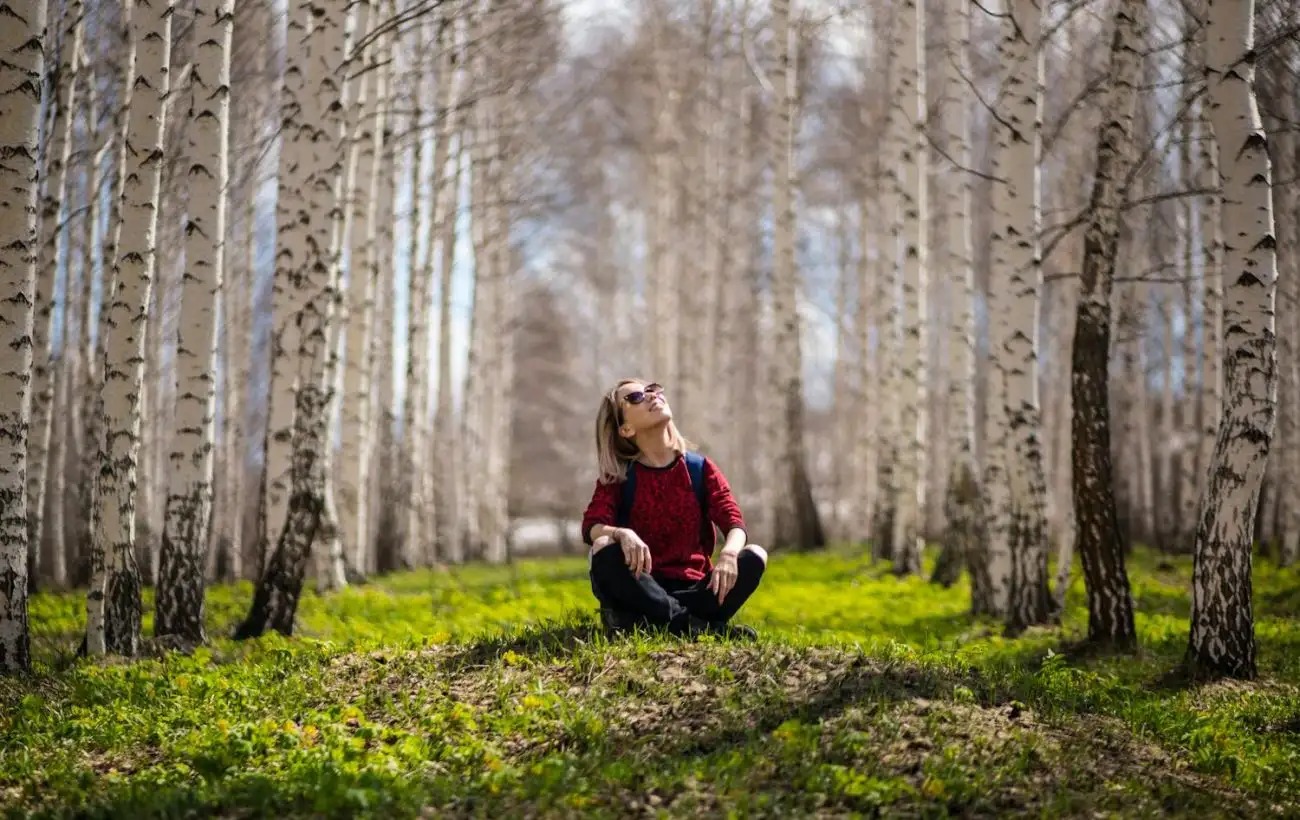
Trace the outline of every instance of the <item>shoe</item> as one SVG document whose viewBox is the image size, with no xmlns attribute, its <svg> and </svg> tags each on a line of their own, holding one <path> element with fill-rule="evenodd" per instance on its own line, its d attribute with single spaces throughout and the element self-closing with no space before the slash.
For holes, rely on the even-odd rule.
<svg viewBox="0 0 1300 820">
<path fill-rule="evenodd" d="M 600 612 L 601 623 L 608 632 L 613 633 L 631 632 L 635 627 L 638 620 L 631 614 L 615 609 L 601 607 Z"/>
<path fill-rule="evenodd" d="M 705 621 L 694 616 L 690 616 L 686 626 L 686 634 L 693 638 L 706 634 L 715 636 L 725 639 L 747 641 L 756 640 L 758 636 L 757 631 L 748 625 L 738 624 L 732 624 L 722 621 Z"/>
<path fill-rule="evenodd" d="M 713 633 L 732 640 L 743 641 L 753 641 L 758 639 L 758 633 L 753 627 L 742 624 L 730 624 L 723 622 L 713 622 L 708 626 Z"/>
</svg>

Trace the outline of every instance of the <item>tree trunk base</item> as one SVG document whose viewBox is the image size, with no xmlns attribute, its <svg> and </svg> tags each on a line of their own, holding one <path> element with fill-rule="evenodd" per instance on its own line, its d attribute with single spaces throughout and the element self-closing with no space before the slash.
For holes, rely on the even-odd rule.
<svg viewBox="0 0 1300 820">
<path fill-rule="evenodd" d="M 204 557 L 173 542 L 165 530 L 160 551 L 154 635 L 158 637 L 171 636 L 185 641 L 201 644 L 206 642 L 204 623 L 205 598 Z"/>
</svg>

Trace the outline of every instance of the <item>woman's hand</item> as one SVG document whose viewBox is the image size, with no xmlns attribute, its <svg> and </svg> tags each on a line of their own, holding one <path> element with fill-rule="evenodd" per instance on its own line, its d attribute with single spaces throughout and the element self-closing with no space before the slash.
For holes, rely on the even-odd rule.
<svg viewBox="0 0 1300 820">
<path fill-rule="evenodd" d="M 708 589 L 718 595 L 719 605 L 723 602 L 726 596 L 734 586 L 738 575 L 737 555 L 740 551 L 724 548 L 720 554 L 709 580 Z"/>
<path fill-rule="evenodd" d="M 643 572 L 649 574 L 651 570 L 651 557 L 649 548 L 645 543 L 633 530 L 626 528 L 618 528 L 615 534 L 615 539 L 621 546 L 625 561 L 630 570 L 638 577 Z"/>
</svg>

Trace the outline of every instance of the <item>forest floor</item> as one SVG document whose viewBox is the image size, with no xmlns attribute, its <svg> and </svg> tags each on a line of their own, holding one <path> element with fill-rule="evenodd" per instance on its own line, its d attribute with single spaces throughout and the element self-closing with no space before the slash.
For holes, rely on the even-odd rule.
<svg viewBox="0 0 1300 820">
<path fill-rule="evenodd" d="M 1186 644 L 1191 563 L 1138 552 L 1131 558 L 1142 650 L 1136 657 L 1077 657 L 1068 649 L 1084 630 L 1083 589 L 1076 576 L 1064 625 L 1005 640 L 994 625 L 970 620 L 966 586 L 943 590 L 918 579 L 897 579 L 855 550 L 813 555 L 774 554 L 764 584 L 739 619 L 762 629 L 760 642 L 749 644 L 639 637 L 607 640 L 597 626 L 583 558 L 396 575 L 328 596 L 303 595 L 299 636 L 234 643 L 225 638 L 252 598 L 248 583 L 209 591 L 211 645 L 189 656 L 168 652 L 137 662 L 72 660 L 85 616 L 82 595 L 38 595 L 30 609 L 39 668 L 33 679 L 0 680 L 0 810 L 12 816 L 144 817 L 651 817 L 715 816 L 1064 817 L 1300 817 L 1300 573 L 1257 564 L 1255 594 L 1261 680 L 1190 687 L 1173 676 Z"/>
</svg>

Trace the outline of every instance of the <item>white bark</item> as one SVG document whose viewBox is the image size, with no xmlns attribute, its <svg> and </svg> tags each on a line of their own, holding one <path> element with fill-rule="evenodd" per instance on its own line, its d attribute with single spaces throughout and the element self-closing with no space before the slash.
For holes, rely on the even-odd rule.
<svg viewBox="0 0 1300 820">
<path fill-rule="evenodd" d="M 50 133 L 48 137 L 46 177 L 41 198 L 40 253 L 37 271 L 36 318 L 33 327 L 34 360 L 31 400 L 31 427 L 28 440 L 27 511 L 33 559 L 39 558 L 43 541 L 43 523 L 50 466 L 49 448 L 52 428 L 55 364 L 52 360 L 52 330 L 56 304 L 56 282 L 60 258 L 67 244 L 68 231 L 65 222 L 72 209 L 63 207 L 68 195 L 67 174 L 73 141 L 79 72 L 81 65 L 84 9 L 80 0 L 71 0 L 63 10 L 60 24 L 63 29 Z M 35 568 L 40 562 L 34 560 L 30 564 Z"/>
<path fill-rule="evenodd" d="M 976 358 L 975 294 L 971 202 L 971 149 L 966 85 L 969 67 L 970 8 L 963 0 L 950 0 L 945 4 L 947 45 L 944 75 L 943 119 L 948 141 L 948 153 L 957 167 L 944 169 L 949 180 L 946 252 L 952 302 L 949 330 L 948 434 L 953 446 L 952 469 L 946 489 L 947 530 L 944 547 L 947 566 L 935 566 L 935 580 L 945 584 L 955 582 L 964 564 L 971 571 L 972 600 L 985 595 L 987 568 L 980 548 L 984 524 L 983 484 L 976 451 L 976 404 L 975 400 Z"/>
<path fill-rule="evenodd" d="M 133 657 L 139 649 L 141 607 L 139 578 L 135 549 L 136 488 L 142 404 L 143 372 L 151 296 L 157 251 L 157 219 L 164 152 L 164 126 L 167 112 L 172 9 L 172 0 L 125 0 L 124 15 L 129 19 L 131 34 L 126 72 L 129 103 L 120 225 L 120 243 L 112 274 L 116 284 L 105 321 L 106 349 L 102 387 L 105 439 L 101 451 L 94 537 L 105 557 L 106 575 L 90 589 L 87 649 L 91 654 L 114 653 Z"/>
<path fill-rule="evenodd" d="M 184 237 L 185 271 L 181 285 L 181 317 L 177 335 L 175 420 L 162 547 L 159 562 L 156 634 L 177 634 L 196 643 L 204 640 L 204 570 L 212 505 L 215 438 L 215 386 L 218 349 L 218 312 L 222 296 L 226 231 L 226 187 L 229 181 L 229 92 L 234 0 L 200 0 L 194 11 L 195 54 L 190 73 L 187 158 L 188 216 Z"/>
<path fill-rule="evenodd" d="M 313 77 L 319 121 L 309 196 L 313 215 L 324 214 L 326 219 L 313 218 L 311 225 L 311 284 L 320 295 L 313 298 L 312 309 L 318 313 L 319 337 L 308 338 L 310 355 L 324 357 L 323 365 L 312 364 L 313 385 L 326 392 L 322 418 L 311 423 L 323 426 L 311 436 L 318 436 L 322 501 L 322 517 L 314 537 L 320 548 L 320 587 L 329 591 L 347 586 L 345 556 L 334 497 L 334 448 L 331 433 L 339 399 L 339 330 L 334 317 L 341 302 L 340 285 L 346 191 L 348 75 L 346 55 L 350 47 L 346 32 L 347 4 L 341 0 L 316 5 L 321 13 L 313 15 L 311 55 L 315 70 Z M 306 377 L 305 362 L 299 361 L 299 379 Z M 328 306 L 321 307 L 319 299 L 328 300 Z M 314 368 L 323 367 L 318 375 Z"/>
<path fill-rule="evenodd" d="M 1042 277 L 1037 238 L 1041 221 L 1039 174 L 1043 58 L 1038 46 L 1041 27 L 1041 8 L 1037 0 L 1014 0 L 1011 7 L 1014 20 L 1003 20 L 1003 50 L 1009 69 L 1003 94 L 1005 105 L 999 113 L 1007 134 L 997 162 L 997 175 L 1007 183 L 994 185 L 995 237 L 1005 245 L 1002 260 L 1006 289 L 1001 308 L 1009 314 L 1002 337 L 996 342 L 1003 371 L 1008 442 L 1005 449 L 1009 495 L 1008 544 L 1011 560 L 1008 624 L 1014 629 L 1045 621 L 1048 617 L 1046 487 L 1041 448 L 1042 424 L 1038 390 L 1038 339 Z"/>
<path fill-rule="evenodd" d="M 285 69 L 280 91 L 281 126 L 278 182 L 275 269 L 272 282 L 272 334 L 270 346 L 270 383 L 258 533 L 260 562 L 263 566 L 288 513 L 288 495 L 292 466 L 292 438 L 298 385 L 295 370 L 301 335 L 299 317 L 311 294 L 302 282 L 309 256 L 308 227 L 312 218 L 308 209 L 307 190 L 311 147 L 303 130 L 317 126 L 311 118 L 314 111 L 314 90 L 306 86 L 308 25 L 305 14 L 289 13 L 287 26 Z"/>
<path fill-rule="evenodd" d="M 1291 355 L 1279 361 L 1287 377 L 1283 383 L 1286 393 L 1280 397 L 1279 404 L 1290 409 L 1286 416 L 1289 427 L 1279 455 L 1285 468 L 1282 505 L 1283 517 L 1279 558 L 1281 565 L 1290 566 L 1300 560 L 1300 371 L 1295 354 L 1300 351 L 1300 270 L 1296 267 L 1300 256 L 1300 185 L 1293 183 L 1300 171 L 1300 138 L 1294 131 L 1282 142 L 1276 179 L 1293 180 L 1292 184 L 1278 190 L 1278 254 L 1280 259 L 1290 259 L 1293 275 L 1280 284 L 1286 295 L 1287 321 L 1278 331 L 1279 340 L 1289 339 Z M 1293 123 L 1300 119 L 1300 85 L 1293 74 L 1287 81 L 1285 99 L 1289 100 L 1284 116 Z"/>
<path fill-rule="evenodd" d="M 459 551 L 457 534 L 459 515 L 454 458 L 460 440 L 454 433 L 452 379 L 451 298 L 455 257 L 463 140 L 457 133 L 461 126 L 457 111 L 460 104 L 461 84 L 459 46 L 454 18 L 442 41 L 443 81 L 439 87 L 440 127 L 435 161 L 439 170 L 440 185 L 435 188 L 435 227 L 438 233 L 440 258 L 438 360 L 438 389 L 432 439 L 433 498 L 434 520 L 433 545 L 436 558 L 444 562 L 455 559 Z M 455 151 L 451 150 L 453 136 L 457 139 Z M 445 168 L 449 159 L 453 167 Z"/>
<path fill-rule="evenodd" d="M 773 189 L 773 270 L 772 299 L 774 319 L 776 323 L 773 397 L 780 401 L 781 411 L 776 428 L 778 434 L 772 442 L 778 463 L 773 534 L 777 543 L 804 550 L 822 547 L 826 542 L 809 483 L 805 437 L 801 337 L 798 303 L 800 275 L 796 265 L 795 245 L 797 234 L 795 201 L 799 176 L 794 154 L 799 118 L 797 59 L 798 36 L 791 20 L 791 0 L 774 0 L 772 7 L 774 32 L 779 55 L 771 83 L 780 96 L 777 102 L 776 132 L 773 147 L 776 174 Z"/>
<path fill-rule="evenodd" d="M 896 467 L 896 497 L 892 539 L 895 571 L 900 574 L 920 573 L 923 549 L 922 518 L 926 496 L 929 401 L 927 388 L 928 320 L 927 234 L 928 208 L 926 189 L 928 178 L 927 106 L 925 72 L 925 4 L 916 0 L 905 0 L 899 12 L 901 50 L 899 96 L 905 114 L 899 132 L 904 139 L 901 153 L 902 177 L 898 192 L 904 227 L 903 314 L 903 341 L 900 365 L 900 415 L 904 422 L 899 439 L 899 457 Z"/>
<path fill-rule="evenodd" d="M 377 40 L 360 51 L 349 50 L 349 70 L 365 70 L 355 83 L 355 104 L 349 108 L 355 121 L 351 122 L 342 244 L 351 247 L 347 301 L 341 442 L 343 475 L 339 487 L 340 532 L 352 545 L 351 564 L 364 573 L 370 555 L 370 471 L 373 447 L 370 394 L 372 382 L 369 351 L 373 334 L 376 280 L 368 266 L 367 248 L 374 238 L 374 220 L 382 134 L 387 104 L 387 66 L 379 66 L 388 36 L 380 34 Z M 356 8 L 355 27 L 362 36 L 371 36 L 376 16 L 372 17 L 372 0 L 364 0 Z"/>
<path fill-rule="evenodd" d="M 0 672 L 22 672 L 31 667 L 27 615 L 27 554 L 29 549 L 26 486 L 28 425 L 30 421 L 35 287 L 37 248 L 37 187 L 40 114 L 46 5 L 44 0 L 0 0 L 0 80 L 0 171 L 0 352 L 0 453 L 0 503 L 6 512 L 0 520 Z"/>
<path fill-rule="evenodd" d="M 1224 337 L 1225 398 L 1222 423 L 1211 463 L 1209 484 L 1201 500 L 1195 551 L 1189 661 L 1198 671 L 1250 678 L 1256 673 L 1251 584 L 1253 521 L 1275 422 L 1277 381 L 1274 328 L 1277 265 L 1272 204 L 1270 159 L 1254 91 L 1254 2 L 1208 1 L 1207 71 L 1210 115 L 1225 161 L 1221 170 L 1225 252 Z"/>
<path fill-rule="evenodd" d="M 425 412 L 428 378 L 427 355 L 428 342 L 427 317 L 431 296 L 431 273 L 422 262 L 419 253 L 422 221 L 423 179 L 422 157 L 424 144 L 421 128 L 424 76 L 429 69 L 424 25 L 411 26 L 408 48 L 412 65 L 408 81 L 407 99 L 412 121 L 410 180 L 411 202 L 407 253 L 409 290 L 406 351 L 407 357 L 402 426 L 406 496 L 402 505 L 406 519 L 403 552 L 407 567 L 422 566 L 428 535 L 425 531 L 428 468 L 426 462 Z"/>
<path fill-rule="evenodd" d="M 1197 172 L 1198 188 L 1217 192 L 1199 196 L 1198 208 L 1200 253 L 1203 281 L 1201 373 L 1201 388 L 1198 394 L 1197 498 L 1203 497 L 1208 486 L 1208 474 L 1217 438 L 1223 402 L 1223 308 L 1224 302 L 1222 196 L 1217 191 L 1219 184 L 1219 150 L 1209 115 L 1210 101 L 1202 96 L 1197 111 L 1198 135 Z"/>
</svg>

